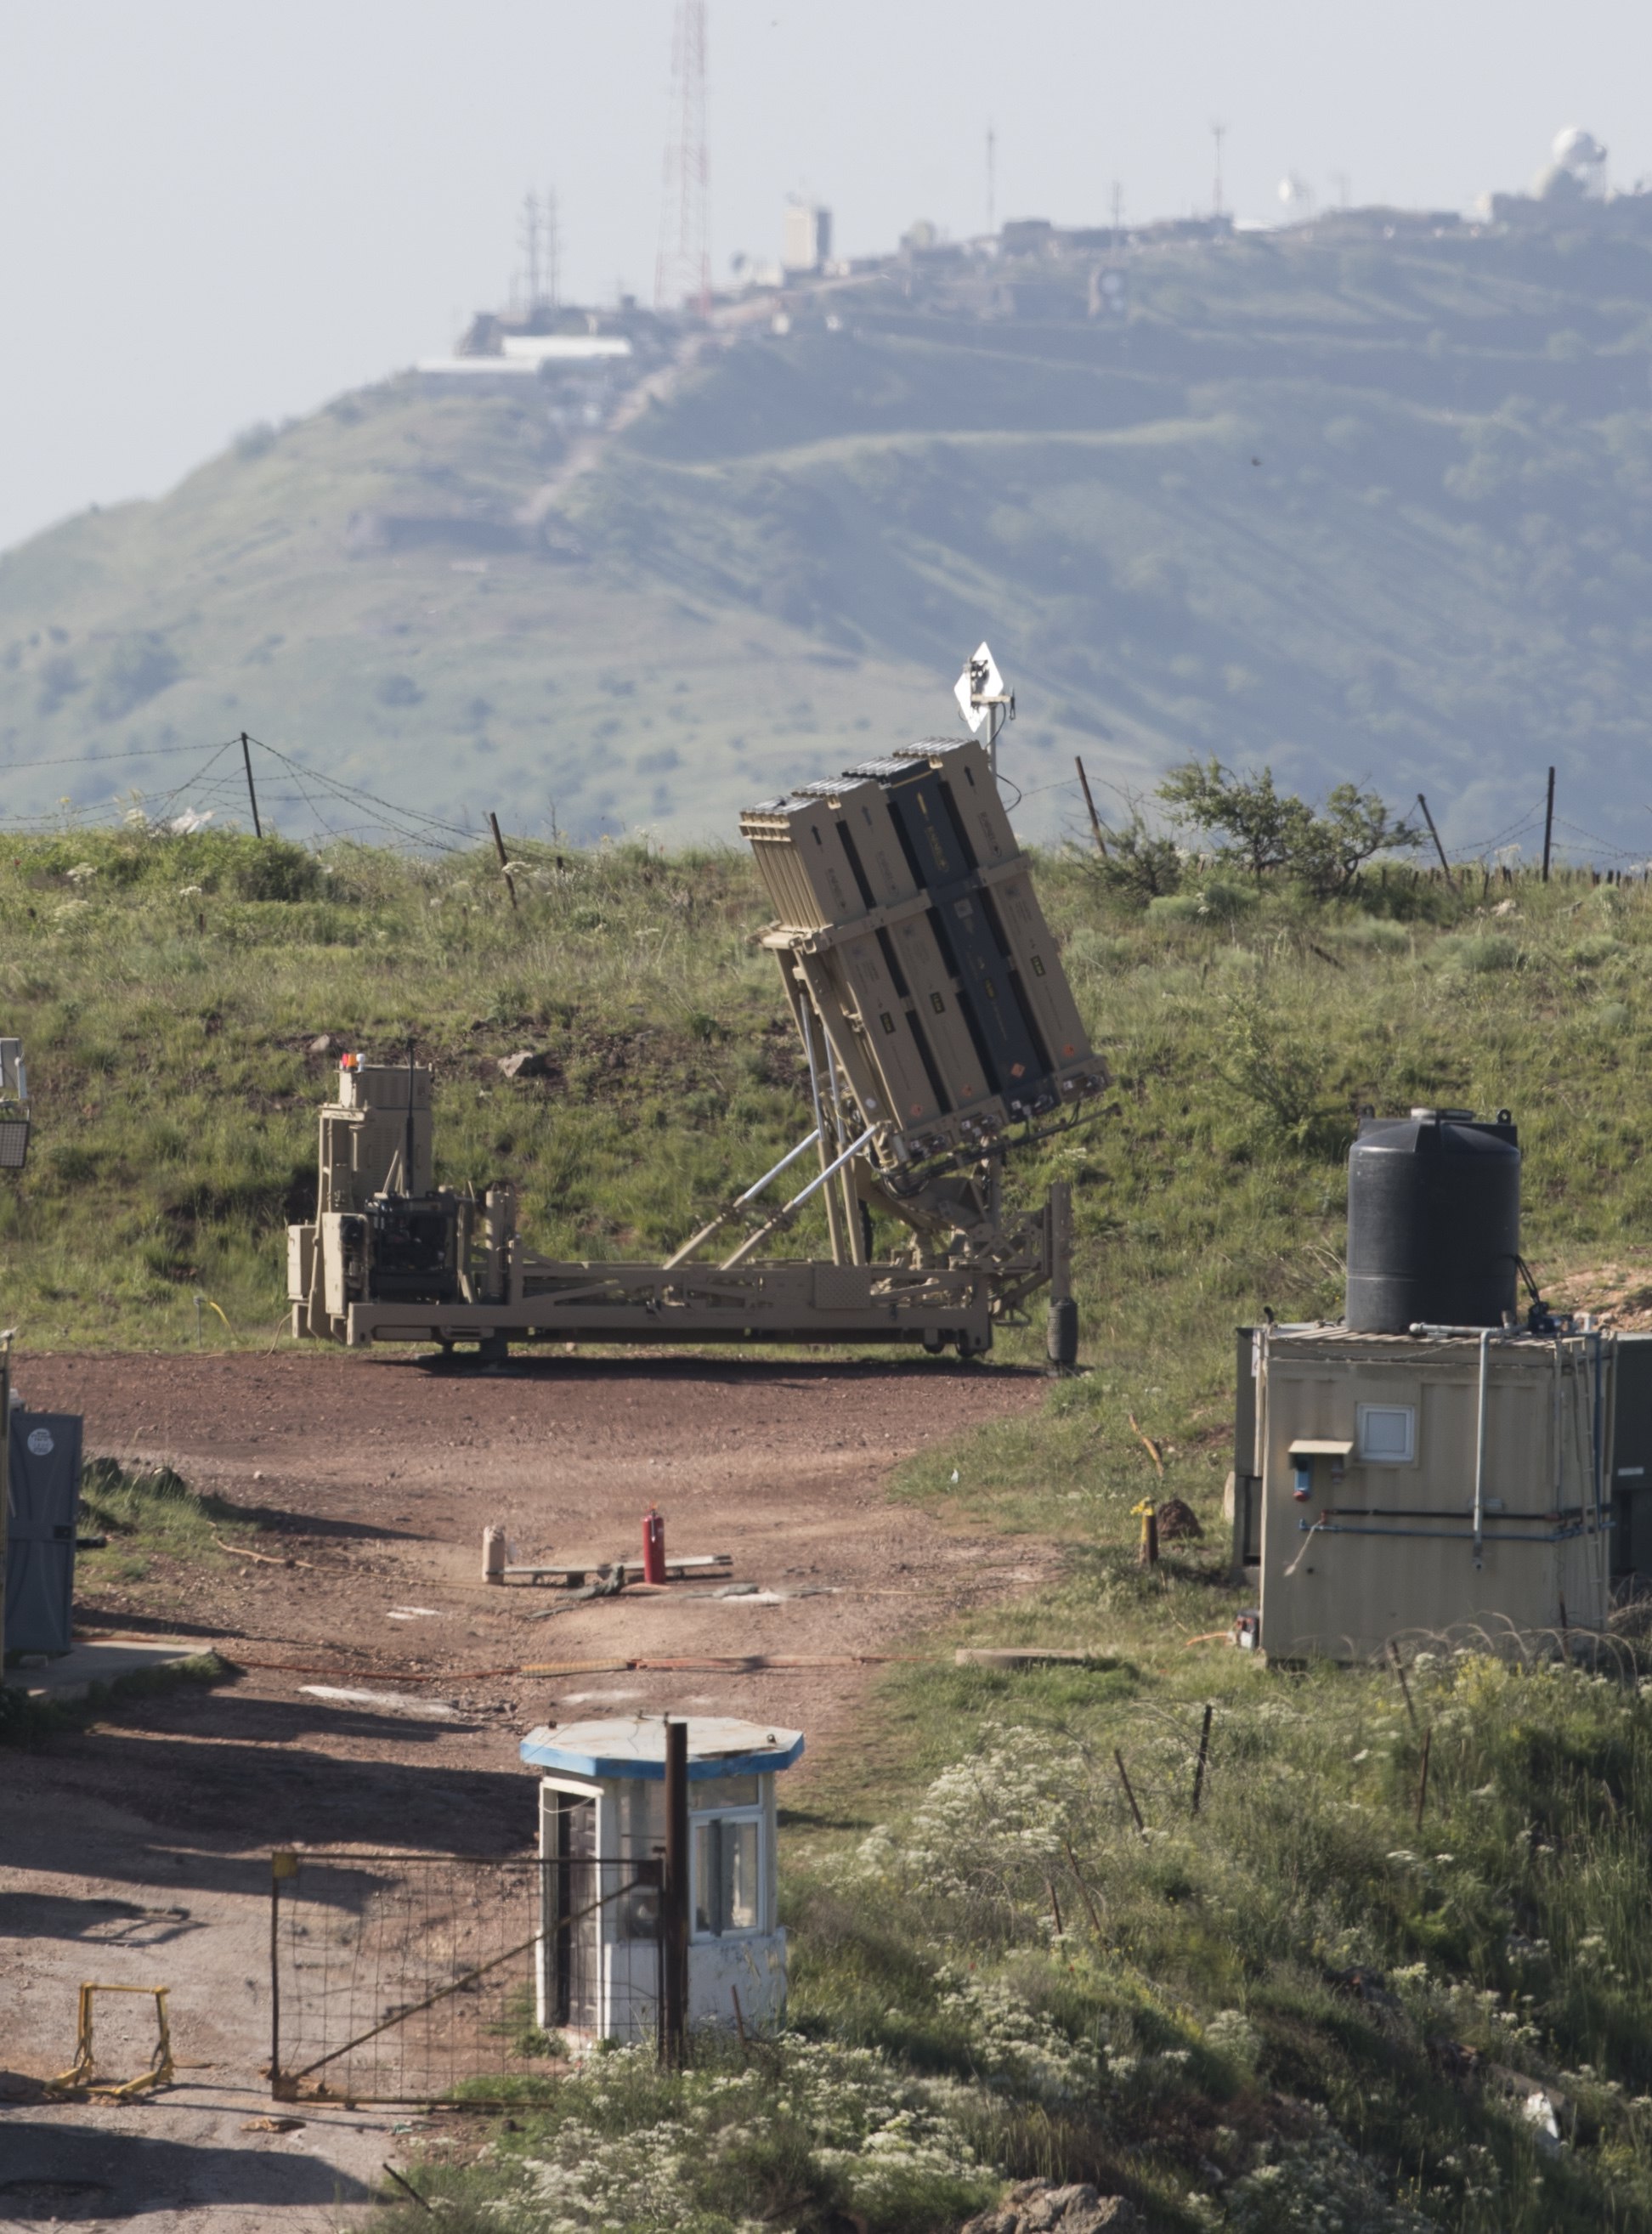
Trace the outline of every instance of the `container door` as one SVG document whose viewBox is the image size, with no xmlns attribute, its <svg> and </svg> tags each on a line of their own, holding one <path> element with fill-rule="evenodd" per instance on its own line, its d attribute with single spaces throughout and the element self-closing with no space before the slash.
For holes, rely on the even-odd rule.
<svg viewBox="0 0 1652 2234">
<path fill-rule="evenodd" d="M 546 1793 L 545 1900 L 546 1911 L 542 1943 L 541 2022 L 548 2030 L 565 2027 L 594 2030 L 598 2017 L 600 1910 L 597 1906 L 597 1800 L 566 1792 Z"/>
<path fill-rule="evenodd" d="M 5 1623 L 7 1651 L 64 1654 L 71 1649 L 73 1583 L 81 1468 L 82 1422 L 80 1416 L 49 1414 L 13 1406 L 10 1419 Z"/>
</svg>

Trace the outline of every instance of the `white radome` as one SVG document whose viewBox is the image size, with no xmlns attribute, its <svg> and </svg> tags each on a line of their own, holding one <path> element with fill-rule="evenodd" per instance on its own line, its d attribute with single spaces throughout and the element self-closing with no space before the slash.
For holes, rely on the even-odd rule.
<svg viewBox="0 0 1652 2234">
<path fill-rule="evenodd" d="M 1557 134 L 1552 145 L 1551 152 L 1554 161 L 1563 167 L 1577 171 L 1595 169 L 1605 162 L 1608 151 L 1587 131 L 1576 126 L 1568 126 Z"/>
</svg>

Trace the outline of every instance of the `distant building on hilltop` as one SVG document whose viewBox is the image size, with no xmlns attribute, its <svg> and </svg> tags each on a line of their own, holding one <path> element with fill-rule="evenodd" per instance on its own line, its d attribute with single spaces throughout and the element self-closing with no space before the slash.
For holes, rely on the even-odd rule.
<svg viewBox="0 0 1652 2234">
<path fill-rule="evenodd" d="M 1495 223 L 1528 229 L 1589 228 L 1610 230 L 1652 230 L 1652 193 L 1642 184 L 1629 191 L 1614 190 L 1609 183 L 1607 148 L 1587 131 L 1572 125 L 1557 134 L 1551 149 L 1551 160 L 1538 174 L 1528 194 L 1489 193 L 1480 198 L 1479 213 Z"/>
<path fill-rule="evenodd" d="M 785 211 L 781 263 L 787 276 L 819 272 L 832 258 L 833 224 L 831 210 L 807 199 L 795 198 L 789 201 Z"/>
</svg>

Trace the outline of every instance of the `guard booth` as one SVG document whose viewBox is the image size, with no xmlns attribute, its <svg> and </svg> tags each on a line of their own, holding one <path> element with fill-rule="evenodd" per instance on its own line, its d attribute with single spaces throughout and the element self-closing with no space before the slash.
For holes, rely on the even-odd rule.
<svg viewBox="0 0 1652 2234">
<path fill-rule="evenodd" d="M 4 1643 L 7 1653 L 67 1655 L 72 1646 L 72 1607 L 82 1458 L 82 1417 L 32 1411 L 17 1400 L 10 1403 L 9 1457 L 3 1477 L 6 1498 Z"/>
<path fill-rule="evenodd" d="M 665 1717 L 636 1716 L 536 1728 L 520 1744 L 522 1761 L 541 1771 L 539 1856 L 545 1864 L 537 1985 L 538 2023 L 579 2045 L 655 2037 L 661 1987 L 658 1875 L 665 1848 Z M 775 1780 L 805 1749 L 800 1732 L 709 1716 L 687 1719 L 690 1864 L 688 2025 L 770 2029 L 782 2022 L 786 2003 L 786 1935 L 778 1920 Z"/>
</svg>

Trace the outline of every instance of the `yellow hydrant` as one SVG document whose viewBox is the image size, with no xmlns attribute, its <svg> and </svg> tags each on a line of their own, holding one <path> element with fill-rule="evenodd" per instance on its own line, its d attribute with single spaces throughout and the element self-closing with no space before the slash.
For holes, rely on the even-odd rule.
<svg viewBox="0 0 1652 2234">
<path fill-rule="evenodd" d="M 1159 1561 L 1159 1545 L 1157 1508 L 1153 1499 L 1143 1499 L 1132 1508 L 1133 1517 L 1138 1517 L 1141 1524 L 1141 1533 L 1138 1556 L 1139 1564 L 1150 1567 Z"/>
</svg>

